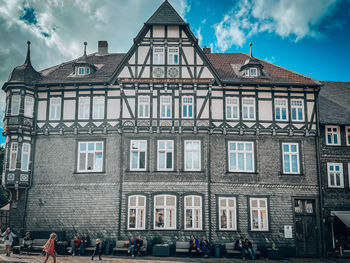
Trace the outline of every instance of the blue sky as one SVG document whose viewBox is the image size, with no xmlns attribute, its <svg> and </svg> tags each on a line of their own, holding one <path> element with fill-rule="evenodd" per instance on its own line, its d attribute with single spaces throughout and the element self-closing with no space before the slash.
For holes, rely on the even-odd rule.
<svg viewBox="0 0 350 263">
<path fill-rule="evenodd" d="M 320 80 L 350 81 L 349 65 L 350 57 L 350 0 L 184 0 L 169 0 L 175 8 L 186 20 L 202 46 L 212 47 L 212 52 L 249 52 L 249 42 L 253 42 L 253 55 L 257 57 Z M 108 40 L 110 52 L 127 52 L 142 26 L 164 0 L 40 0 L 0 0 L 0 86 L 5 82 L 14 67 L 23 63 L 25 58 L 27 40 L 32 41 L 32 63 L 37 71 L 81 56 L 83 52 L 83 42 L 88 41 L 88 53 L 97 51 L 97 40 Z M 0 105 L 1 119 L 4 112 L 4 94 L 0 92 Z"/>
</svg>

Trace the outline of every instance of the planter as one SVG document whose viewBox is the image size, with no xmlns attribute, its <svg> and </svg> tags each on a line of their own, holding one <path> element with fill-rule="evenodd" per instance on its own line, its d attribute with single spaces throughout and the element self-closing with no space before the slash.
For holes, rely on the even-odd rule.
<svg viewBox="0 0 350 263">
<path fill-rule="evenodd" d="M 158 245 L 154 245 L 152 251 L 152 255 L 155 256 L 160 256 L 169 257 L 169 245 L 167 244 L 156 244 Z"/>
</svg>

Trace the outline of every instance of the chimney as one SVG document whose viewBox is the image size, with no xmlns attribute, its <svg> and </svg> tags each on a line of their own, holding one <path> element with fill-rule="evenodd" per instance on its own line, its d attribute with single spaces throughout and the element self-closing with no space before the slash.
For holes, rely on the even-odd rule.
<svg viewBox="0 0 350 263">
<path fill-rule="evenodd" d="M 108 42 L 106 41 L 98 41 L 98 55 L 107 55 L 108 53 Z"/>
<path fill-rule="evenodd" d="M 211 48 L 209 47 L 204 46 L 203 49 L 204 54 L 211 54 Z"/>
</svg>

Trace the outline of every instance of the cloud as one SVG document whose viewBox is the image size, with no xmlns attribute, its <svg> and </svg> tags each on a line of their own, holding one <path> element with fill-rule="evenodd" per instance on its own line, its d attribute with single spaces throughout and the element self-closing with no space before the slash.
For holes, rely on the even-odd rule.
<svg viewBox="0 0 350 263">
<path fill-rule="evenodd" d="M 78 0 L 49 0 L 45 1 L 27 0 L 0 0 L 0 83 L 1 87 L 6 80 L 15 66 L 23 64 L 26 52 L 26 41 L 31 40 L 32 65 L 39 70 L 79 57 L 83 52 L 83 42 L 88 41 L 87 49 L 88 53 L 96 52 L 98 40 L 108 40 L 110 52 L 127 52 L 132 45 L 134 38 L 147 20 L 161 4 L 163 0 Z M 175 9 L 185 18 L 190 9 L 190 0 L 169 0 Z M 3 111 L 5 94 L 0 91 L 0 119 Z"/>
<path fill-rule="evenodd" d="M 262 32 L 266 32 L 278 35 L 283 38 L 289 38 L 294 41 L 297 41 L 306 37 L 318 38 L 322 33 L 318 31 L 318 27 L 323 20 L 334 11 L 336 4 L 341 0 L 310 0 L 306 1 L 302 0 L 287 1 L 281 0 L 239 0 L 223 18 L 220 22 L 214 25 L 216 40 L 216 46 L 221 51 L 225 51 L 234 45 L 241 46 L 245 43 L 247 38 Z"/>
</svg>

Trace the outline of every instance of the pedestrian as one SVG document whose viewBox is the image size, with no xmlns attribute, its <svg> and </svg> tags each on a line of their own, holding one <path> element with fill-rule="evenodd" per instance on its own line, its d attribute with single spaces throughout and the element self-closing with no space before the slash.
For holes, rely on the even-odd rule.
<svg viewBox="0 0 350 263">
<path fill-rule="evenodd" d="M 57 234 L 54 233 L 50 234 L 50 237 L 46 243 L 43 248 L 46 253 L 46 257 L 44 261 L 44 263 L 46 263 L 49 257 L 51 256 L 53 258 L 54 262 L 55 263 L 56 263 L 55 247 L 55 243 L 56 235 Z"/>
<path fill-rule="evenodd" d="M 33 243 L 33 239 L 30 233 L 31 232 L 27 232 L 26 231 L 25 236 L 23 240 L 22 246 L 20 246 L 20 254 L 22 254 L 22 250 L 27 252 L 27 256 L 32 249 Z"/>
<path fill-rule="evenodd" d="M 102 248 L 101 241 L 100 239 L 96 239 L 96 243 L 94 252 L 92 256 L 91 260 L 94 260 L 94 258 L 96 255 L 97 253 L 99 257 L 99 260 L 102 260 L 101 256 L 102 254 Z"/>
<path fill-rule="evenodd" d="M 11 252 L 11 248 L 13 241 L 14 233 L 12 232 L 10 227 L 9 226 L 6 230 L 1 236 L 4 237 L 4 241 L 6 248 L 6 256 L 9 257 Z"/>
</svg>

